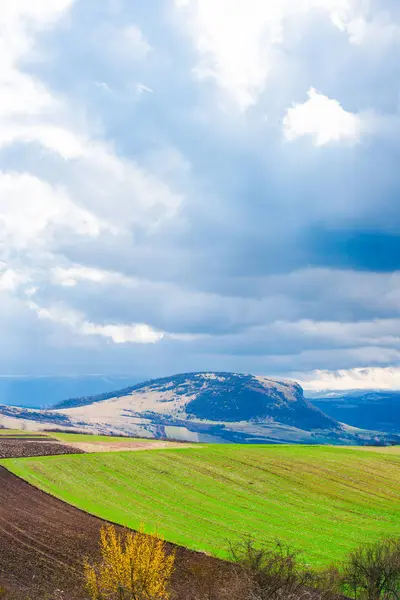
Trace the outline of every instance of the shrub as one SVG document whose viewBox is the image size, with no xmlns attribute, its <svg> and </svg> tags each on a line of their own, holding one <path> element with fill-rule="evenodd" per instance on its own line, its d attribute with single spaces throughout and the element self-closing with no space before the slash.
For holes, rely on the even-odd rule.
<svg viewBox="0 0 400 600">
<path fill-rule="evenodd" d="M 351 553 L 343 570 L 343 580 L 345 591 L 355 599 L 378 600 L 400 600 L 400 539 L 387 539 L 382 542 L 360 547 Z"/>
<path fill-rule="evenodd" d="M 167 553 L 164 541 L 153 535 L 147 535 L 142 531 L 137 533 L 127 532 L 123 535 L 118 534 L 114 526 L 106 525 L 100 531 L 100 542 L 101 558 L 98 563 L 92 564 L 86 561 L 84 566 L 85 572 L 86 587 L 92 600 L 166 600 L 170 599 L 169 586 L 170 580 L 173 570 L 175 557 L 174 553 Z"/>
<path fill-rule="evenodd" d="M 310 586 L 314 580 L 312 572 L 306 569 L 299 562 L 299 552 L 295 551 L 289 546 L 277 540 L 272 547 L 266 546 L 256 546 L 254 539 L 250 537 L 230 547 L 231 558 L 252 581 L 253 593 L 254 598 L 273 600 L 283 598 L 295 597 L 300 590 L 304 591 L 305 586 Z"/>
</svg>

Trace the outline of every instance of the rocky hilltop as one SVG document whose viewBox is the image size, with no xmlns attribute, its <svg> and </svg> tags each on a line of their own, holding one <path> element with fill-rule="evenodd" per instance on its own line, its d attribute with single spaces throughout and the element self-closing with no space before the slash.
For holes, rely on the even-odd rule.
<svg viewBox="0 0 400 600">
<path fill-rule="evenodd" d="M 197 441 L 231 441 L 247 443 L 266 442 L 320 443 L 349 444 L 386 441 L 386 437 L 347 426 L 328 416 L 305 399 L 301 386 L 294 382 L 276 380 L 265 377 L 242 374 L 218 372 L 199 372 L 182 374 L 150 381 L 105 394 L 68 400 L 57 405 L 50 411 L 25 410 L 9 407 L 0 407 L 0 425 L 3 419 L 22 419 L 28 427 L 32 421 L 41 428 L 51 425 L 66 428 L 71 427 L 89 431 L 185 439 Z"/>
<path fill-rule="evenodd" d="M 268 419 L 272 419 L 284 424 L 298 427 L 305 430 L 334 428 L 338 426 L 334 419 L 327 416 L 305 400 L 301 386 L 295 382 L 277 381 L 264 377 L 220 372 L 180 374 L 139 384 L 113 393 L 69 400 L 56 405 L 56 410 L 92 406 L 91 412 L 96 410 L 94 403 L 111 401 L 111 404 L 105 404 L 100 407 L 109 406 L 114 410 L 124 410 L 128 408 L 137 412 L 155 412 L 174 419 L 219 421 L 232 422 Z"/>
</svg>

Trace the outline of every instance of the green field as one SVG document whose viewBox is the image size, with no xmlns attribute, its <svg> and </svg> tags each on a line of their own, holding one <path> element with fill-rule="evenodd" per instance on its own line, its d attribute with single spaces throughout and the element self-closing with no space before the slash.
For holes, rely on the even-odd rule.
<svg viewBox="0 0 400 600">
<path fill-rule="evenodd" d="M 306 561 L 318 567 L 342 559 L 354 546 L 390 535 L 400 535 L 400 455 L 333 447 L 210 445 L 201 447 L 146 451 L 3 460 L 2 464 L 14 473 L 46 491 L 89 512 L 115 522 L 137 528 L 143 523 L 147 531 L 157 529 L 166 539 L 188 547 L 224 556 L 228 540 L 233 540 L 245 534 L 251 534 L 261 541 L 281 539 L 304 551 Z"/>
<path fill-rule="evenodd" d="M 133 442 L 137 441 L 144 442 L 154 442 L 154 439 L 123 436 L 116 436 L 85 434 L 73 433 L 38 431 L 34 432 L 32 431 L 12 429 L 0 429 L 0 436 L 27 437 L 50 437 L 60 441 L 69 442 L 110 443 Z"/>
<path fill-rule="evenodd" d="M 17 438 L 31 437 L 29 438 L 36 437 L 41 438 L 50 436 L 49 435 L 49 434 L 45 432 L 36 432 L 12 429 L 0 429 L 0 436 L 12 436 L 16 438 L 19 437 Z"/>
</svg>

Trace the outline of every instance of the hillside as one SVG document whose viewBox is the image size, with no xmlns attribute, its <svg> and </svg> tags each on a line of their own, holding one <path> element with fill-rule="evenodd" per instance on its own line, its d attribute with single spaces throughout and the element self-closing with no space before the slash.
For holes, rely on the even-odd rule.
<svg viewBox="0 0 400 600">
<path fill-rule="evenodd" d="M 101 408 L 112 407 L 114 412 L 130 409 L 143 413 L 153 412 L 176 419 L 201 419 L 211 421 L 222 421 L 235 422 L 271 418 L 283 424 L 294 426 L 307 430 L 333 428 L 339 426 L 333 419 L 329 418 L 303 398 L 303 390 L 297 383 L 271 380 L 265 377 L 227 373 L 194 373 L 173 376 L 142 383 L 111 393 L 65 401 L 55 406 L 56 410 L 91 406 L 91 413 L 98 409 L 93 405 L 101 401 Z M 85 410 L 84 414 L 89 414 L 89 410 Z"/>
<path fill-rule="evenodd" d="M 312 398 L 311 402 L 333 418 L 340 421 L 344 421 L 350 425 L 362 428 L 379 430 L 396 433 L 400 433 L 400 391 L 364 390 L 360 391 L 342 392 L 333 392 L 329 394 L 319 394 L 318 397 Z"/>
<path fill-rule="evenodd" d="M 143 523 L 148 532 L 156 528 L 168 540 L 190 548 L 205 551 L 222 557 L 226 556 L 227 543 L 251 532 L 260 541 L 280 539 L 303 551 L 305 560 L 313 566 L 323 566 L 339 561 L 358 545 L 388 536 L 398 536 L 400 532 L 400 456 L 395 448 L 380 449 L 376 452 L 364 450 L 326 447 L 284 446 L 209 445 L 203 447 L 161 450 L 5 460 L 1 463 L 12 472 L 45 491 L 87 512 L 136 529 Z"/>
<path fill-rule="evenodd" d="M 270 442 L 355 444 L 374 443 L 378 440 L 386 442 L 387 438 L 346 426 L 325 414 L 305 399 L 301 386 L 293 382 L 279 381 L 264 377 L 232 373 L 208 372 L 182 374 L 138 384 L 115 392 L 65 401 L 50 411 L 40 411 L 24 410 L 11 407 L 0 407 L 0 421 L 9 426 L 16 426 L 16 421 L 23 420 L 31 429 L 31 422 L 40 423 L 42 429 L 51 425 L 66 428 L 72 427 L 103 433 L 118 433 L 152 437 L 176 438 L 197 441 L 220 442 L 224 441 L 249 443 Z"/>
</svg>

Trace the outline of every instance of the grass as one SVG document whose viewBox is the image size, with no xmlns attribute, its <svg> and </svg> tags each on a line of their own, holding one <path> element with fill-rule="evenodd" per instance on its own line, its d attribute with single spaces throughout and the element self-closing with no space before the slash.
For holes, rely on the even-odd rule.
<svg viewBox="0 0 400 600">
<path fill-rule="evenodd" d="M 340 560 L 357 545 L 391 535 L 400 535 L 400 455 L 337 447 L 210 445 L 202 447 L 147 451 L 16 459 L 7 459 L 0 462 L 18 476 L 71 504 L 103 518 L 137 529 L 142 523 L 148 531 L 156 529 L 168 540 L 191 548 L 208 552 L 222 557 L 226 555 L 227 542 L 249 533 L 262 542 L 279 538 L 304 551 L 305 560 L 315 566 L 323 566 Z"/>
<path fill-rule="evenodd" d="M 23 438 L 28 437 L 32 438 L 35 437 L 41 438 L 46 437 L 50 437 L 57 440 L 67 442 L 72 442 L 107 443 L 140 442 L 153 442 L 156 440 L 149 438 L 143 438 L 119 436 L 98 435 L 86 434 L 65 433 L 43 431 L 36 432 L 16 429 L 0 429 L 0 436 L 10 436 Z"/>
<path fill-rule="evenodd" d="M 352 447 L 353 449 L 357 448 L 357 450 L 366 451 L 370 451 L 382 454 L 400 455 L 400 446 L 396 445 L 394 446 L 374 446 Z"/>
<path fill-rule="evenodd" d="M 33 437 L 48 437 L 48 434 L 45 432 L 35 432 L 23 430 L 13 429 L 0 429 L 0 437 L 3 436 L 12 436 L 16 438 Z"/>
<path fill-rule="evenodd" d="M 124 437 L 119 437 L 103 435 L 82 434 L 66 433 L 62 433 L 52 432 L 48 435 L 60 441 L 69 442 L 77 442 L 100 443 L 112 443 L 135 442 L 154 442 L 154 439 L 146 438 Z"/>
<path fill-rule="evenodd" d="M 101 435 L 83 434 L 51 432 L 42 431 L 37 432 L 14 429 L 0 429 L 0 436 L 12 436 L 16 438 L 23 438 L 27 437 L 32 438 L 36 437 L 39 438 L 49 437 L 61 441 L 70 442 L 107 443 L 140 442 L 154 442 L 154 439 L 146 438 Z"/>
</svg>

